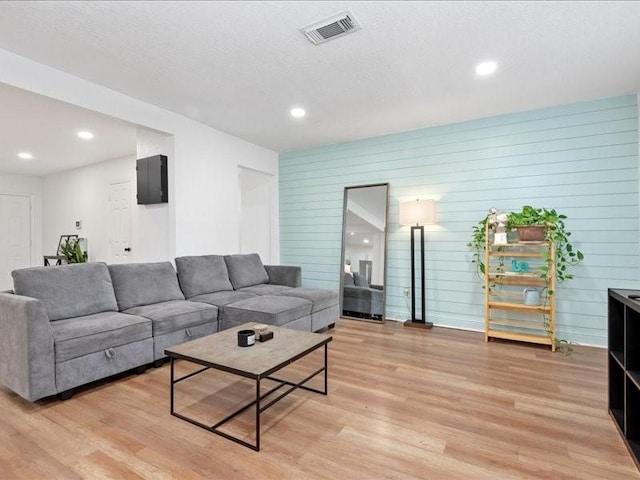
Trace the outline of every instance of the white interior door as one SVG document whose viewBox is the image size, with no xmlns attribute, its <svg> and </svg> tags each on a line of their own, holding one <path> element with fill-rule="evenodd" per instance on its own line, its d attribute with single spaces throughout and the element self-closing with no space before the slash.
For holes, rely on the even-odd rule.
<svg viewBox="0 0 640 480">
<path fill-rule="evenodd" d="M 241 196 L 240 233 L 240 253 L 258 253 L 264 264 L 271 263 L 271 202 L 270 197 L 272 176 L 264 173 L 241 167 L 239 167 L 239 179 Z"/>
<path fill-rule="evenodd" d="M 10 271 L 31 266 L 31 202 L 29 196 L 7 195 L 0 195 L 0 223 L 2 232 L 0 236 L 0 290 L 12 289 L 13 284 Z"/>
<path fill-rule="evenodd" d="M 132 254 L 131 249 L 131 189 L 130 182 L 122 182 L 110 184 L 110 215 L 109 244 L 110 254 L 109 263 L 125 263 L 129 262 Z"/>
</svg>

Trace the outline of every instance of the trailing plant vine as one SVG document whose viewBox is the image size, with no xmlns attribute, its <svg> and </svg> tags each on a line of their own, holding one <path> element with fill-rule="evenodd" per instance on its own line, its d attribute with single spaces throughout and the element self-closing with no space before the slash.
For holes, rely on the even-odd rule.
<svg viewBox="0 0 640 480">
<path fill-rule="evenodd" d="M 571 232 L 567 231 L 564 221 L 567 217 L 557 213 L 555 209 L 535 208 L 525 205 L 520 212 L 508 212 L 506 227 L 508 231 L 520 226 L 545 226 L 545 242 L 555 245 L 555 272 L 556 280 L 560 283 L 573 278 L 573 274 L 569 273 L 569 268 L 578 264 L 584 259 L 583 253 L 573 247 L 570 241 Z M 481 278 L 484 274 L 486 269 L 484 262 L 484 252 L 486 237 L 486 229 L 490 214 L 473 226 L 471 241 L 466 245 L 472 250 L 472 258 L 471 262 L 475 265 L 477 273 Z M 549 271 L 549 264 L 551 260 L 551 254 L 549 250 L 545 255 L 546 264 L 541 267 L 540 278 L 546 279 Z M 490 229 L 495 228 L 491 224 Z"/>
<path fill-rule="evenodd" d="M 521 226 L 537 226 L 544 227 L 544 237 L 549 249 L 544 252 L 542 256 L 543 261 L 539 268 L 539 277 L 544 280 L 548 280 L 550 272 L 553 272 L 558 283 L 574 278 L 570 268 L 579 264 L 584 258 L 583 253 L 572 245 L 570 241 L 571 232 L 567 231 L 565 223 L 567 216 L 557 213 L 555 209 L 537 208 L 526 205 L 519 211 L 506 214 L 505 228 L 508 232 Z M 474 266 L 477 274 L 480 278 L 484 278 L 488 267 L 485 263 L 485 253 L 487 232 L 494 231 L 496 227 L 495 223 L 491 223 L 493 215 L 490 213 L 473 226 L 471 238 L 467 246 L 472 252 L 471 262 Z M 551 332 L 549 315 L 544 308 L 543 318 L 544 328 L 549 337 L 553 341 L 556 351 L 568 356 L 573 350 L 572 344 L 566 340 L 559 339 Z M 504 274 L 504 257 L 499 255 L 497 267 L 497 279 Z M 545 288 L 544 299 L 545 308 L 550 299 L 556 293 L 551 289 Z M 497 252 L 503 251 L 505 247 L 497 246 Z M 489 291 L 497 285 L 489 284 Z"/>
</svg>

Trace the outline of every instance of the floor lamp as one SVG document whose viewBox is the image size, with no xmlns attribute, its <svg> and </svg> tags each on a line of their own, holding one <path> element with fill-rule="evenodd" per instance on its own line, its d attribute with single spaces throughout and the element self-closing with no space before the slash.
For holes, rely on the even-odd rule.
<svg viewBox="0 0 640 480">
<path fill-rule="evenodd" d="M 434 323 L 426 321 L 425 295 L 425 264 L 424 241 L 424 224 L 434 224 L 436 211 L 434 200 L 414 200 L 416 201 L 405 202 L 400 204 L 399 224 L 411 226 L 411 319 L 404 323 L 407 326 L 414 326 L 426 328 L 431 328 Z M 415 260 L 416 250 L 416 232 L 419 232 L 420 266 L 420 282 L 421 316 L 417 319 L 416 314 L 416 264 Z"/>
</svg>

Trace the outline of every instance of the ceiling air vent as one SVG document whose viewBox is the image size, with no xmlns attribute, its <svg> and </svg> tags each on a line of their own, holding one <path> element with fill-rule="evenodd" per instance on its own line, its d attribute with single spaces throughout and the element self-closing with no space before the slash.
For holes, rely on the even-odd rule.
<svg viewBox="0 0 640 480">
<path fill-rule="evenodd" d="M 322 20 L 300 29 L 300 30 L 312 43 L 317 45 L 328 41 L 360 30 L 362 27 L 351 11 L 348 10 Z"/>
</svg>

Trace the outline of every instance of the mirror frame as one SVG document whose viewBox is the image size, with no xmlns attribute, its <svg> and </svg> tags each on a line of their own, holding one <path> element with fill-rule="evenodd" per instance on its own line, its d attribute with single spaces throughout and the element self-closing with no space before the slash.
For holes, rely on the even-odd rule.
<svg viewBox="0 0 640 480">
<path fill-rule="evenodd" d="M 344 187 L 343 200 L 343 211 L 342 234 L 341 252 L 340 275 L 340 281 L 339 304 L 341 318 L 351 319 L 379 324 L 386 322 L 387 273 L 387 265 L 388 261 L 387 254 L 387 247 L 388 227 L 390 187 L 389 182 L 348 186 Z M 345 254 L 346 246 L 346 233 L 347 211 L 348 192 L 351 190 L 372 187 L 382 187 L 386 187 L 385 209 L 384 216 L 385 220 L 384 239 L 383 245 L 384 251 L 384 263 L 383 274 L 384 288 L 382 316 L 381 320 L 361 318 L 360 317 L 346 316 L 343 313 L 344 287 L 344 266 L 346 258 Z"/>
</svg>

